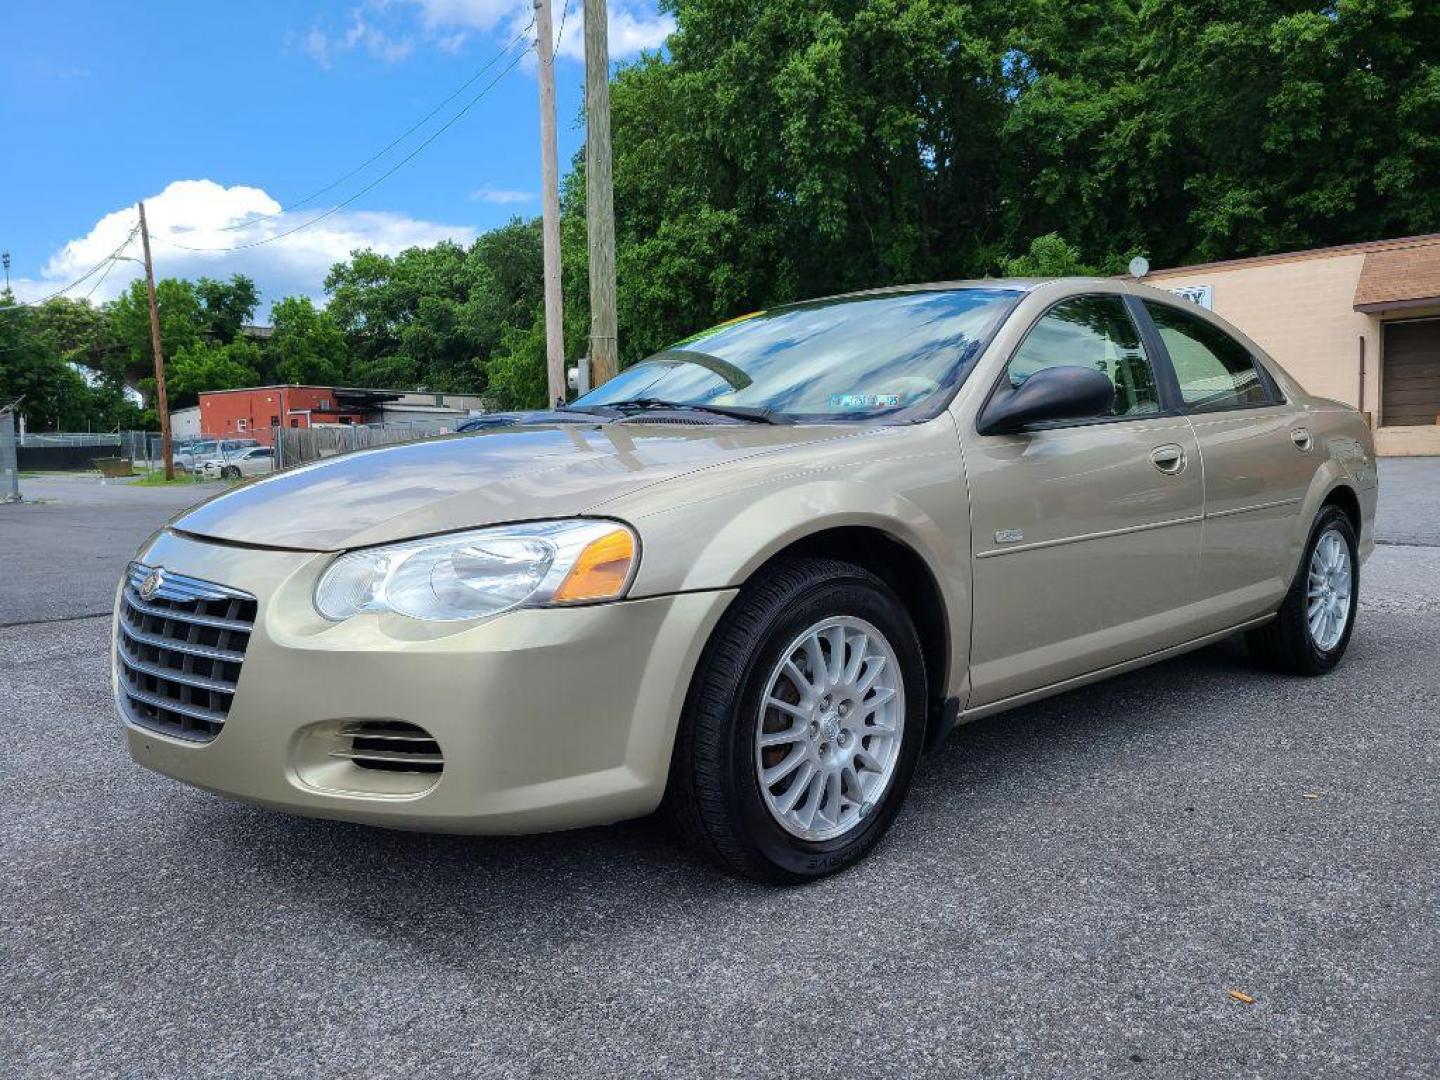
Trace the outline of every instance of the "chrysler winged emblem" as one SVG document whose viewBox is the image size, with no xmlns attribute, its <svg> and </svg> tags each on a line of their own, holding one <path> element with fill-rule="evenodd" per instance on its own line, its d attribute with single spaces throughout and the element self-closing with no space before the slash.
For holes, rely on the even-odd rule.
<svg viewBox="0 0 1440 1080">
<path fill-rule="evenodd" d="M 156 568 L 149 573 L 141 584 L 139 590 L 139 594 L 142 599 L 148 601 L 152 599 L 164 584 L 164 573 L 163 568 Z"/>
</svg>

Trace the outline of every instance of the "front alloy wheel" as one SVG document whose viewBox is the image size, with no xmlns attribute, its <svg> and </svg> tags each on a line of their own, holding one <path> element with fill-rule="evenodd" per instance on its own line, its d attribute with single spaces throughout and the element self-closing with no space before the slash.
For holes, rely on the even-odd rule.
<svg viewBox="0 0 1440 1080">
<path fill-rule="evenodd" d="M 883 795 L 894 774 L 902 740 L 905 699 L 896 652 L 877 627 L 854 616 L 838 616 L 818 621 L 792 641 L 771 675 L 757 716 L 756 765 L 766 806 L 781 828 L 803 840 L 824 841 L 844 835 L 859 826 Z"/>
<path fill-rule="evenodd" d="M 832 560 L 798 557 L 769 568 L 739 592 L 708 643 L 694 677 L 674 749 L 666 802 L 671 818 L 690 841 L 729 868 L 759 880 L 794 883 L 839 871 L 862 857 L 887 831 L 906 795 L 921 748 L 927 705 L 925 662 L 915 628 L 901 601 L 885 583 L 861 567 Z"/>
</svg>

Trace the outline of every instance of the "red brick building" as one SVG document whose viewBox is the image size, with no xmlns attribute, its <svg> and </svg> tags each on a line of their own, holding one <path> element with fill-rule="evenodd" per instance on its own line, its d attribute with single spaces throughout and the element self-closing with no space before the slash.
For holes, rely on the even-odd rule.
<svg viewBox="0 0 1440 1080">
<path fill-rule="evenodd" d="M 268 446 L 272 440 L 272 427 L 283 426 L 298 428 L 321 424 L 335 425 L 362 424 L 377 421 L 383 404 L 399 400 L 403 395 L 397 392 L 312 386 L 280 385 L 220 391 L 203 392 L 199 395 L 200 429 L 204 436 L 212 438 L 251 437 Z"/>
</svg>

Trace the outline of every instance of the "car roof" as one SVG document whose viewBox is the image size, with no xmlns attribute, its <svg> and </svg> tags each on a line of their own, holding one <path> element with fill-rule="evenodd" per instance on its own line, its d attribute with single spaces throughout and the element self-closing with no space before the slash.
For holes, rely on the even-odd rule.
<svg viewBox="0 0 1440 1080">
<path fill-rule="evenodd" d="M 1116 278 L 1088 275 L 1057 277 L 993 277 L 974 279 L 957 279 L 884 286 L 806 299 L 773 306 L 777 308 L 822 302 L 831 300 L 871 296 L 901 295 L 909 293 L 955 291 L 966 289 L 983 289 L 1004 291 L 1024 294 L 1042 286 L 1058 284 L 1081 287 L 1103 283 L 1112 286 L 1116 283 Z"/>
</svg>

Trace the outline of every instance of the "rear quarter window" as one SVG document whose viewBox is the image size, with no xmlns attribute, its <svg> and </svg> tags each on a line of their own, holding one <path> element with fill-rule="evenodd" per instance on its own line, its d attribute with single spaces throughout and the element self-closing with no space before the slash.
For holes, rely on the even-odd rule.
<svg viewBox="0 0 1440 1080">
<path fill-rule="evenodd" d="M 1170 305 L 1146 301 L 1145 306 L 1170 356 L 1185 406 L 1195 412 L 1261 406 L 1273 403 L 1273 397 L 1250 352 L 1244 345 L 1207 321 Z"/>
</svg>

